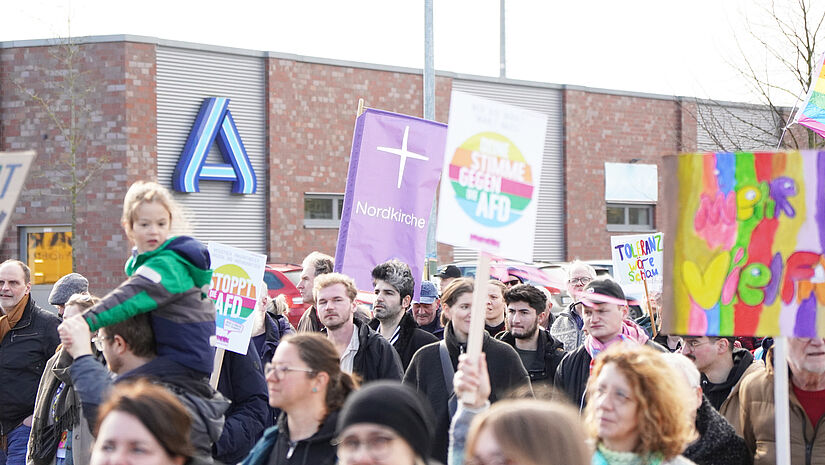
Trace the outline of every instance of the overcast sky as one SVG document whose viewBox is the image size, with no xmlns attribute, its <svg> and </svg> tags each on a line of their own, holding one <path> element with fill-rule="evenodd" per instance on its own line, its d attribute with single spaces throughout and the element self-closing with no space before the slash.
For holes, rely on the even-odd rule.
<svg viewBox="0 0 825 465">
<path fill-rule="evenodd" d="M 507 78 L 643 92 L 738 101 L 758 101 L 730 63 L 741 63 L 740 45 L 756 63 L 766 63 L 765 54 L 744 31 L 746 15 L 754 22 L 766 22 L 753 5 L 759 0 L 619 1 L 509 0 L 506 12 Z M 129 34 L 215 45 L 416 68 L 424 67 L 424 0 L 235 0 L 219 2 L 214 0 L 143 0 L 132 2 L 109 0 L 0 0 L 0 41 L 67 37 L 70 18 L 72 36 Z M 435 69 L 485 76 L 499 76 L 499 0 L 434 0 Z M 776 0 L 782 9 L 796 0 Z M 794 97 L 782 97 L 783 104 L 793 105 Z"/>
</svg>

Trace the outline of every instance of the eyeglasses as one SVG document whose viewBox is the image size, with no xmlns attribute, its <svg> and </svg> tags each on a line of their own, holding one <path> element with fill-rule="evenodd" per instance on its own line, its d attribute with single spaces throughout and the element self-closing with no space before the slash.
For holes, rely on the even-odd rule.
<svg viewBox="0 0 825 465">
<path fill-rule="evenodd" d="M 592 278 L 588 277 L 580 277 L 578 278 L 572 278 L 568 279 L 568 283 L 574 285 L 578 284 L 579 285 L 585 285 L 592 281 Z"/>
<path fill-rule="evenodd" d="M 100 335 L 99 335 L 92 338 L 91 341 L 94 344 L 98 351 L 103 351 L 104 349 L 104 343 L 106 339 L 111 339 L 108 337 Z"/>
<path fill-rule="evenodd" d="M 701 341 L 697 339 L 692 339 L 688 340 L 682 339 L 682 346 L 683 350 L 686 348 L 691 348 L 689 349 L 694 350 L 698 347 L 705 344 L 709 343 L 711 341 Z"/>
<path fill-rule="evenodd" d="M 522 283 L 517 279 L 513 279 L 515 280 L 512 280 L 504 282 L 504 284 L 510 287 L 520 284 Z"/>
<path fill-rule="evenodd" d="M 296 368 L 285 366 L 276 366 L 271 363 L 266 363 L 264 369 L 265 376 L 269 377 L 271 374 L 275 374 L 276 379 L 281 379 L 289 372 L 303 372 L 313 374 L 316 372 L 310 369 L 302 368 Z"/>
<path fill-rule="evenodd" d="M 362 446 L 364 446 L 368 455 L 377 461 L 385 458 L 389 455 L 391 448 L 391 444 L 399 437 L 387 434 L 374 434 L 367 437 L 363 440 L 357 437 L 351 436 L 335 439 L 330 443 L 337 448 L 337 454 L 340 460 L 346 459 L 355 455 Z"/>
</svg>

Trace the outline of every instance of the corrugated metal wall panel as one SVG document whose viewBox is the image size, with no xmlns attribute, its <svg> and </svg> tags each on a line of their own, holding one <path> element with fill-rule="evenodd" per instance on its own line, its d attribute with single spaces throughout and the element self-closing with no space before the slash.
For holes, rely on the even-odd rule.
<svg viewBox="0 0 825 465">
<path fill-rule="evenodd" d="M 157 50 L 158 179 L 162 185 L 171 186 L 172 175 L 202 103 L 208 97 L 227 97 L 231 99 L 229 107 L 257 177 L 257 192 L 251 195 L 231 194 L 231 183 L 216 181 L 200 181 L 200 193 L 174 193 L 176 197 L 192 216 L 193 235 L 203 241 L 216 241 L 260 253 L 266 253 L 266 233 L 268 174 L 266 130 L 265 59 L 254 57 L 159 46 Z M 212 163 L 223 163 L 223 158 L 214 143 L 206 161 Z"/>
<path fill-rule="evenodd" d="M 781 124 L 776 121 L 775 117 L 768 107 L 761 108 L 745 107 L 733 105 L 698 103 L 697 108 L 697 150 L 702 151 L 743 151 L 766 150 L 771 151 L 775 149 L 781 133 Z"/>
<path fill-rule="evenodd" d="M 536 261 L 564 261 L 566 256 L 566 245 L 564 233 L 565 209 L 564 201 L 565 181 L 563 150 L 563 111 L 562 90 L 455 79 L 452 89 L 546 114 L 548 118 L 544 148 L 533 258 Z M 477 255 L 473 249 L 454 248 L 454 260 L 474 260 Z"/>
</svg>

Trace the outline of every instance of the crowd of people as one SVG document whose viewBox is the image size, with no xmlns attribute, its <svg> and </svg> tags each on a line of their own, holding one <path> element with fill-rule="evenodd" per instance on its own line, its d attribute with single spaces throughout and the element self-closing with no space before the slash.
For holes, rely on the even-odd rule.
<svg viewBox="0 0 825 465">
<path fill-rule="evenodd" d="M 0 465 L 82 465 L 93 463 L 278 465 L 283 464 L 605 464 L 698 465 L 775 463 L 773 352 L 770 339 L 651 335 L 644 317 L 636 318 L 620 285 L 579 261 L 567 268 L 570 305 L 554 313 L 546 290 L 517 279 L 470 280 L 449 265 L 435 282 L 423 281 L 416 297 L 416 281 L 408 264 L 395 260 L 376 264 L 372 272 L 375 300 L 371 309 L 359 305 L 354 280 L 334 270 L 334 258 L 315 251 L 304 259 L 298 288 L 307 307 L 296 330 L 284 316 L 284 299 L 270 299 L 262 282 L 252 317 L 252 335 L 246 355 L 228 351 L 217 375 L 213 377 L 215 310 L 207 294 L 211 276 L 209 253 L 203 243 L 182 234 L 185 221 L 169 191 L 153 182 L 137 182 L 127 191 L 121 223 L 134 248 L 125 266 L 127 280 L 100 299 L 90 294 L 88 280 L 76 272 L 57 280 L 48 299 L 59 314 L 41 309 L 31 297 L 32 273 L 21 260 L 5 260 L 0 267 Z M 825 338 L 788 340 L 790 445 L 792 464 L 825 464 Z M 466 353 L 475 285 L 487 286 L 482 355 L 471 360 Z"/>
</svg>

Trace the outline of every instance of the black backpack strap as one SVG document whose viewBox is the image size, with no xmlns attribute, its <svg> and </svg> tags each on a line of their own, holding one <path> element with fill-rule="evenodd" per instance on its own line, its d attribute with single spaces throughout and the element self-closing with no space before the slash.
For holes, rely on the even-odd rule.
<svg viewBox="0 0 825 465">
<path fill-rule="evenodd" d="M 450 417 L 452 417 L 457 409 L 457 400 L 453 388 L 453 382 L 454 372 L 448 349 L 443 339 L 439 344 L 439 351 L 442 370 L 443 375 L 448 394 L 449 394 L 448 402 L 448 406 L 450 413 Z"/>
</svg>

